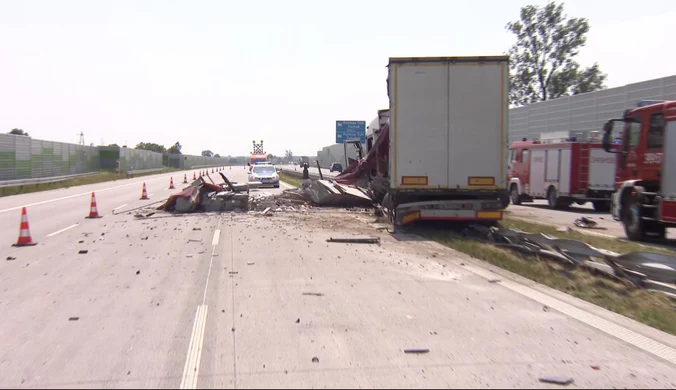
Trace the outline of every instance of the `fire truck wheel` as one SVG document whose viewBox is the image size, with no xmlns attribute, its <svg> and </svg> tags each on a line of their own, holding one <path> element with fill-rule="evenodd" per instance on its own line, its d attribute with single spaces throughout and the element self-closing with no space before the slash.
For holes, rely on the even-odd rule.
<svg viewBox="0 0 676 390">
<path fill-rule="evenodd" d="M 547 196 L 548 204 L 550 208 L 555 209 L 559 207 L 559 204 L 556 190 L 554 187 L 550 187 L 548 191 Z"/>
<path fill-rule="evenodd" d="M 622 217 L 622 223 L 624 227 L 626 236 L 632 241 L 640 241 L 644 239 L 645 228 L 645 224 L 641 217 L 642 205 L 639 193 L 635 193 L 627 198 L 623 206 Z"/>
<path fill-rule="evenodd" d="M 594 209 L 595 210 L 601 212 L 606 212 L 610 211 L 610 207 L 611 207 L 610 201 L 595 201 L 597 202 L 592 202 Z"/>
<path fill-rule="evenodd" d="M 518 191 L 518 189 L 517 185 L 513 184 L 510 189 L 510 193 L 511 203 L 515 205 L 519 205 L 522 203 Z"/>
</svg>

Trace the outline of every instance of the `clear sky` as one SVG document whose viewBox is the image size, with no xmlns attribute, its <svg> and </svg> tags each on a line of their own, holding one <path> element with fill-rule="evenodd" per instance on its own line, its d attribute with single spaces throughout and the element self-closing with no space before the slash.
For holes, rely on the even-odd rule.
<svg viewBox="0 0 676 390">
<path fill-rule="evenodd" d="M 507 22 L 517 19 L 521 5 L 547 3 L 539 0 L 335 1 L 264 1 L 82 0 L 0 0 L 0 131 L 22 128 L 35 138 L 76 143 L 81 130 L 87 143 L 133 145 L 143 141 L 170 145 L 180 140 L 184 153 L 198 154 L 206 148 L 222 155 L 245 155 L 251 151 L 251 141 L 264 139 L 267 153 L 280 154 L 290 148 L 296 155 L 311 154 L 335 141 L 335 119 L 371 121 L 378 109 L 387 107 L 386 67 L 388 56 L 446 56 L 503 54 L 514 39 L 504 28 Z M 588 42 L 579 59 L 584 66 L 598 61 L 611 87 L 676 74 L 676 54 L 666 47 L 676 19 L 674 0 L 652 0 L 646 8 L 632 0 L 568 0 L 565 13 L 589 18 L 591 26 Z"/>
</svg>

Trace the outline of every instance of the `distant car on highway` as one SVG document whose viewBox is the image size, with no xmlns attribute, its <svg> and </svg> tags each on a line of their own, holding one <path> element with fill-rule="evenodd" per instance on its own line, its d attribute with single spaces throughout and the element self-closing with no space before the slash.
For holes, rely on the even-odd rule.
<svg viewBox="0 0 676 390">
<path fill-rule="evenodd" d="M 335 162 L 331 164 L 330 168 L 330 172 L 335 172 L 333 171 L 342 172 L 343 170 L 343 168 L 341 163 Z"/>
<path fill-rule="evenodd" d="M 262 187 L 263 186 L 269 185 L 279 189 L 280 184 L 279 181 L 279 176 L 275 167 L 271 164 L 261 164 L 259 165 L 255 165 L 253 166 L 249 175 L 249 182 L 260 182 Z"/>
</svg>

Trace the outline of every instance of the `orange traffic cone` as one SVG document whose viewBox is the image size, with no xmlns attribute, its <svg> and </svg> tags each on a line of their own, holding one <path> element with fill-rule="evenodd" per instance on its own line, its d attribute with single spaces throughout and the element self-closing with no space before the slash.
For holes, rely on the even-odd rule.
<svg viewBox="0 0 676 390">
<path fill-rule="evenodd" d="M 100 218 L 103 216 L 100 216 L 98 212 L 96 200 L 94 191 L 93 193 L 92 191 L 90 206 L 90 211 L 89 215 L 85 218 L 91 219 L 96 218 Z"/>
<path fill-rule="evenodd" d="M 147 200 L 149 199 L 147 193 L 145 181 L 143 184 L 142 195 L 140 199 L 141 200 Z"/>
<path fill-rule="evenodd" d="M 196 173 L 194 171 L 193 173 L 193 181 L 197 179 L 196 177 Z"/>
<path fill-rule="evenodd" d="M 188 184 L 187 178 L 187 174 L 184 174 L 184 179 L 183 184 Z"/>
<path fill-rule="evenodd" d="M 30 234 L 26 208 L 24 206 L 21 213 L 20 232 L 17 243 L 12 245 L 16 247 L 29 246 L 33 246 L 37 245 L 37 242 L 33 242 Z"/>
<path fill-rule="evenodd" d="M 173 177 L 171 177 L 170 180 L 170 184 L 168 189 L 175 189 L 175 187 L 173 181 Z"/>
</svg>

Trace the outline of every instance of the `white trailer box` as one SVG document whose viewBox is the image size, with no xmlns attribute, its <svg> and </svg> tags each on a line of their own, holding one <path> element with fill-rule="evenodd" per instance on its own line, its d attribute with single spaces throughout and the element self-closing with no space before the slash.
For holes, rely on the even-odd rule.
<svg viewBox="0 0 676 390">
<path fill-rule="evenodd" d="M 508 115 L 508 56 L 488 56 L 482 57 L 389 58 L 388 90 L 390 101 L 390 188 L 397 190 L 427 189 L 472 190 L 505 189 Z"/>
</svg>

